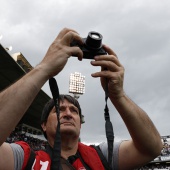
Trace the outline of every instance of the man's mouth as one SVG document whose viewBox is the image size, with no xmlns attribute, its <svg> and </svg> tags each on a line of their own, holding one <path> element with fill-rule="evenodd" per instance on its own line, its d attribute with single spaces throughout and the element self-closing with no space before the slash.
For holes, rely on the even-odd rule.
<svg viewBox="0 0 170 170">
<path fill-rule="evenodd" d="M 62 122 L 59 124 L 70 125 L 75 125 L 71 122 Z"/>
</svg>

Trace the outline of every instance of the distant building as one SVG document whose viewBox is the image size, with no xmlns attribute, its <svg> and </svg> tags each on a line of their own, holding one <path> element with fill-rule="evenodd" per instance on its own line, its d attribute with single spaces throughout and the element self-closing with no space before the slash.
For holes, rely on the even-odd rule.
<svg viewBox="0 0 170 170">
<path fill-rule="evenodd" d="M 31 65 L 23 55 L 21 52 L 16 53 L 11 55 L 8 50 L 8 49 L 5 48 L 0 44 L 0 90 L 1 91 L 15 82 L 21 77 L 23 76 L 33 68 Z M 40 121 L 42 110 L 46 102 L 49 101 L 50 97 L 42 90 L 40 90 L 36 97 L 18 124 L 18 125 L 22 124 L 33 127 L 34 129 L 38 129 L 41 130 Z"/>
<path fill-rule="evenodd" d="M 12 58 L 17 62 L 26 73 L 28 72 L 33 68 L 30 64 L 22 54 L 23 53 L 20 52 L 12 54 Z"/>
</svg>

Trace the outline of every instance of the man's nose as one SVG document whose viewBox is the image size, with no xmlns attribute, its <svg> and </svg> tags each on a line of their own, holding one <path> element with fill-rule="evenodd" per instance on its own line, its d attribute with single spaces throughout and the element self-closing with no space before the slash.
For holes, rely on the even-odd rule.
<svg viewBox="0 0 170 170">
<path fill-rule="evenodd" d="M 62 114 L 63 117 L 68 119 L 72 118 L 72 114 L 69 108 L 66 108 L 64 112 Z"/>
</svg>

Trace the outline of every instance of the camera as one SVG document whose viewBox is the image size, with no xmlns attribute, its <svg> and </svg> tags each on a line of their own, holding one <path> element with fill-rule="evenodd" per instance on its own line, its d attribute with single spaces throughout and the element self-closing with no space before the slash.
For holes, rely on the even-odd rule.
<svg viewBox="0 0 170 170">
<path fill-rule="evenodd" d="M 93 31 L 91 31 L 90 33 L 89 31 L 87 38 L 82 38 L 83 42 L 83 45 L 78 44 L 76 41 L 74 41 L 69 45 L 73 46 L 77 46 L 82 50 L 83 54 L 83 58 L 88 59 L 92 59 L 95 57 L 93 56 L 101 55 L 105 55 L 107 54 L 105 50 L 102 47 L 102 40 L 103 38 L 101 34 L 97 32 Z"/>
</svg>

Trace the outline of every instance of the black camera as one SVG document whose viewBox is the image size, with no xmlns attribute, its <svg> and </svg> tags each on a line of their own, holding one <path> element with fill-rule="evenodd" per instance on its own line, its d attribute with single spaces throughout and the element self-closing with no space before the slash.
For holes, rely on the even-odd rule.
<svg viewBox="0 0 170 170">
<path fill-rule="evenodd" d="M 83 42 L 84 42 L 83 45 L 78 44 L 76 41 L 73 41 L 71 44 L 71 46 L 78 46 L 83 52 L 83 58 L 88 59 L 92 59 L 95 57 L 93 56 L 101 55 L 105 55 L 107 54 L 105 50 L 102 47 L 102 38 L 103 38 L 101 34 L 97 32 L 92 31 L 88 34 L 87 38 L 82 38 Z"/>
</svg>

